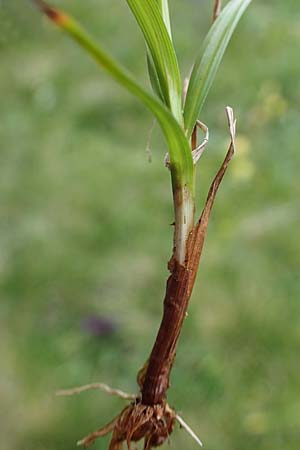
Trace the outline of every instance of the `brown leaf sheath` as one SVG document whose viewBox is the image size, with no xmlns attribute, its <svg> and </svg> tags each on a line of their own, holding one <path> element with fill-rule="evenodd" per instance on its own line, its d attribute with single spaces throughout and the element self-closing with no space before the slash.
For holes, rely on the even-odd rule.
<svg viewBox="0 0 300 450">
<path fill-rule="evenodd" d="M 202 252 L 210 215 L 218 189 L 232 157 L 234 153 L 234 136 L 231 132 L 231 143 L 225 158 L 210 187 L 205 205 L 199 220 L 189 237 L 187 248 L 187 255 L 185 266 L 181 266 L 172 256 L 169 266 L 171 273 L 167 281 L 163 315 L 162 321 L 148 362 L 142 386 L 142 403 L 146 405 L 164 404 L 166 397 L 166 392 L 169 386 L 169 382 L 170 374 L 175 357 L 177 343 L 183 324 L 192 290 L 194 285 L 199 264 Z M 236 125 L 229 120 L 229 125 Z"/>
</svg>

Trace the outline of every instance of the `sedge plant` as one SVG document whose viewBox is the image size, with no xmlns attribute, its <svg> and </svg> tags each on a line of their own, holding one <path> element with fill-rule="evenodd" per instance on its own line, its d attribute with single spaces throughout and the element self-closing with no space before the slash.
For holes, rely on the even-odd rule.
<svg viewBox="0 0 300 450">
<path fill-rule="evenodd" d="M 174 362 L 177 344 L 196 277 L 210 215 L 219 186 L 235 150 L 234 142 L 236 122 L 231 107 L 226 108 L 230 137 L 229 149 L 221 166 L 211 184 L 205 205 L 199 219 L 195 219 L 195 182 L 196 166 L 208 141 L 208 129 L 198 118 L 231 37 L 241 17 L 252 0 L 229 0 L 223 9 L 220 0 L 213 1 L 213 22 L 203 43 L 201 52 L 194 62 L 189 79 L 182 80 L 172 39 L 168 0 L 126 0 L 145 39 L 148 72 L 153 92 L 149 92 L 135 80 L 131 73 L 112 58 L 84 29 L 78 22 L 67 14 L 49 5 L 42 0 L 33 0 L 39 9 L 68 34 L 118 83 L 137 98 L 149 109 L 160 126 L 166 141 L 167 151 L 165 162 L 171 177 L 174 213 L 174 229 L 173 250 L 168 266 L 170 273 L 166 286 L 162 321 L 150 355 L 136 377 L 140 391 L 134 396 L 98 383 L 67 391 L 59 391 L 61 395 L 70 395 L 87 389 L 100 388 L 131 401 L 116 418 L 103 427 L 81 440 L 79 444 L 87 447 L 99 437 L 112 432 L 109 450 L 120 450 L 125 441 L 130 449 L 131 443 L 144 439 L 144 449 L 148 450 L 164 443 L 172 433 L 176 420 L 201 446 L 201 441 L 177 413 L 167 402 L 170 374 Z M 206 135 L 201 143 L 197 144 L 197 132 L 200 128 Z"/>
</svg>

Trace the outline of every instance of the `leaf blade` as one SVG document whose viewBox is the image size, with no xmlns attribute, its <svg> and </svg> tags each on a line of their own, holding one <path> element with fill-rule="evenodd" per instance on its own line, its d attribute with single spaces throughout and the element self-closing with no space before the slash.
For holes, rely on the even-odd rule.
<svg viewBox="0 0 300 450">
<path fill-rule="evenodd" d="M 148 49 L 147 50 L 147 64 L 148 74 L 151 86 L 154 93 L 160 98 L 163 103 L 164 101 L 164 97 L 162 93 L 160 84 L 159 80 L 153 61 L 152 57 Z"/>
<path fill-rule="evenodd" d="M 157 0 L 162 16 L 163 19 L 168 32 L 171 40 L 172 40 L 171 24 L 170 20 L 170 16 L 169 9 L 168 0 Z"/>
<path fill-rule="evenodd" d="M 153 62 L 165 103 L 169 107 L 177 121 L 183 125 L 182 111 L 181 88 L 181 81 L 176 54 L 166 26 L 159 6 L 157 2 L 152 0 L 126 0 L 143 34 L 149 50 L 151 54 Z"/>
<path fill-rule="evenodd" d="M 38 7 L 54 22 L 72 37 L 83 49 L 87 51 L 104 70 L 121 85 L 138 98 L 154 114 L 160 125 L 167 142 L 170 156 L 170 166 L 173 186 L 179 187 L 183 184 L 192 195 L 194 191 L 194 171 L 192 157 L 188 141 L 186 138 L 183 130 L 172 114 L 160 100 L 149 93 L 138 84 L 127 71 L 109 56 L 89 35 L 76 20 L 63 12 L 48 6 L 43 0 L 34 0 Z"/>
<path fill-rule="evenodd" d="M 147 47 L 147 63 L 148 73 L 151 85 L 154 93 L 164 102 L 164 98 L 162 93 L 158 76 L 151 54 Z M 163 19 L 171 40 L 172 41 L 170 18 L 168 4 L 168 0 L 156 0 L 160 10 Z"/>
<path fill-rule="evenodd" d="M 186 134 L 190 139 L 194 126 L 203 106 L 224 54 L 233 33 L 242 15 L 252 0 L 231 0 L 222 11 L 212 26 L 208 33 L 203 46 L 204 50 L 202 55 L 197 58 L 192 71 L 187 93 L 184 110 L 184 118 Z"/>
</svg>

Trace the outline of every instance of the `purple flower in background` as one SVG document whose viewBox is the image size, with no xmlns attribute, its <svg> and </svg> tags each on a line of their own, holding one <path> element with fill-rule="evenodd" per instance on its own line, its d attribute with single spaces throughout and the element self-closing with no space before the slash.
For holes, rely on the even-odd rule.
<svg viewBox="0 0 300 450">
<path fill-rule="evenodd" d="M 102 316 L 95 315 L 91 315 L 84 318 L 81 323 L 81 326 L 83 330 L 92 336 L 97 337 L 108 337 L 114 334 L 116 331 L 117 326 L 112 320 L 106 317 Z"/>
</svg>

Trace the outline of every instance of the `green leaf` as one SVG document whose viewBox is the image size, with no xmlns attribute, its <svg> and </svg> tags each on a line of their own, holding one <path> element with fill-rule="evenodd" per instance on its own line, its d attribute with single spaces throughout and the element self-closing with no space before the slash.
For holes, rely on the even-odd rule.
<svg viewBox="0 0 300 450">
<path fill-rule="evenodd" d="M 172 177 L 173 189 L 186 189 L 193 197 L 193 192 L 194 168 L 189 143 L 185 135 L 183 130 L 174 117 L 164 104 L 157 98 L 143 89 L 132 77 L 129 73 L 110 57 L 89 35 L 80 25 L 77 21 L 64 13 L 48 6 L 44 1 L 36 0 L 36 3 L 39 7 L 47 16 L 64 30 L 86 50 L 106 72 L 120 84 L 142 101 L 155 116 L 161 127 L 168 145 L 170 160 L 170 168 Z"/>
<path fill-rule="evenodd" d="M 152 57 L 148 48 L 147 50 L 147 64 L 149 77 L 152 88 L 156 95 L 163 101 L 164 101 L 163 95 L 161 91 L 159 80 Z M 163 19 L 171 40 L 172 40 L 171 31 L 170 17 L 169 15 L 168 0 L 156 0 L 160 10 Z"/>
<path fill-rule="evenodd" d="M 152 57 L 148 49 L 147 50 L 147 63 L 148 73 L 151 85 L 154 92 L 160 99 L 164 102 L 163 94 L 162 94 L 160 85 L 157 73 L 153 62 Z"/>
<path fill-rule="evenodd" d="M 177 121 L 183 125 L 182 112 L 181 87 L 181 81 L 176 54 L 157 2 L 153 0 L 126 0 L 129 6 L 134 15 L 143 34 L 148 48 L 151 55 L 159 83 L 161 92 L 165 102 L 172 112 Z"/>
<path fill-rule="evenodd" d="M 168 0 L 157 0 L 158 5 L 160 9 L 164 22 L 168 32 L 171 40 L 172 40 L 171 26 L 170 19 L 169 9 Z"/>
<path fill-rule="evenodd" d="M 203 44 L 204 52 L 197 59 L 194 65 L 191 76 L 188 88 L 184 110 L 184 118 L 186 134 L 188 138 L 190 138 L 197 119 L 200 113 L 221 61 L 233 33 L 242 15 L 252 0 L 231 0 L 222 11 L 212 26 Z"/>
</svg>

